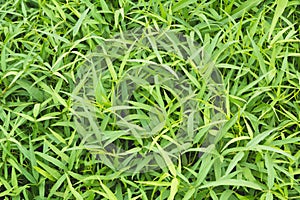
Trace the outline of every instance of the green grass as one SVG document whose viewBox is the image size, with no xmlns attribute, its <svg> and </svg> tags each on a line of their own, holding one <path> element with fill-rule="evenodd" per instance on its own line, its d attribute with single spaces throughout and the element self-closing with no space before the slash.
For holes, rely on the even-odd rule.
<svg viewBox="0 0 300 200">
<path fill-rule="evenodd" d="M 94 2 L 89 0 L 75 1 L 33 1 L 29 0 L 7 1 L 0 0 L 0 190 L 0 199 L 165 199 L 187 199 L 300 199 L 299 177 L 300 137 L 300 3 L 296 0 L 260 1 L 256 0 L 240 1 L 198 1 L 194 0 L 170 1 L 143 0 L 133 1 L 126 0 L 114 1 L 99 0 Z M 73 102 L 71 94 L 76 87 L 76 77 L 81 67 L 85 64 L 89 54 L 102 44 L 104 39 L 135 28 L 150 27 L 162 30 L 167 29 L 179 31 L 186 35 L 194 36 L 198 43 L 205 47 L 206 54 L 210 57 L 223 76 L 225 88 L 226 121 L 217 138 L 217 145 L 207 154 L 199 158 L 196 154 L 201 150 L 198 143 L 177 162 L 173 162 L 166 154 L 162 155 L 169 167 L 150 172 L 129 174 L 123 171 L 115 171 L 105 165 L 90 151 L 86 148 L 76 129 L 73 118 Z M 169 105 L 169 109 L 177 104 L 158 91 L 143 104 L 149 88 L 145 88 L 144 96 L 135 95 L 135 99 L 141 99 L 137 107 L 146 106 L 160 98 Z M 171 141 L 172 130 L 176 131 L 176 119 L 181 118 L 170 112 L 169 125 L 164 127 L 165 133 L 160 135 L 165 141 Z M 106 82 L 108 88 L 113 86 L 124 72 L 118 67 L 111 67 L 107 73 L 113 78 Z M 102 91 L 102 103 L 98 106 L 105 111 L 111 101 L 111 90 L 106 90 L 107 94 Z M 187 69 L 189 73 L 189 84 L 194 85 L 201 81 L 198 75 Z M 142 142 L 134 137 L 119 137 L 120 141 L 132 141 L 137 147 Z M 151 58 L 159 60 L 160 55 L 154 50 Z M 139 116 L 144 116 L 143 112 L 139 111 Z M 158 152 L 162 146 L 156 145 Z M 201 90 L 196 90 L 198 95 Z"/>
</svg>

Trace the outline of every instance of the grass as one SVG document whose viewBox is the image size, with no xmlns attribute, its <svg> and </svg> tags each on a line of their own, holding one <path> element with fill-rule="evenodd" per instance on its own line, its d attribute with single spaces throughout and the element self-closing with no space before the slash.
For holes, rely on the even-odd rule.
<svg viewBox="0 0 300 200">
<path fill-rule="evenodd" d="M 4 1 L 0 0 L 0 154 L 0 199 L 187 199 L 300 199 L 299 179 L 300 139 L 300 89 L 300 29 L 299 25 L 300 13 L 300 2 L 293 0 L 260 1 L 256 0 L 236 1 L 199 1 L 193 0 L 171 1 L 128 1 L 58 1 Z M 162 149 L 172 142 L 172 132 L 176 132 L 176 120 L 183 120 L 183 116 L 175 112 L 176 102 L 173 95 L 160 88 L 154 91 L 153 96 L 149 96 L 149 87 L 133 95 L 138 104 L 132 105 L 139 108 L 132 119 L 145 126 L 149 120 L 142 107 L 146 109 L 156 100 L 157 105 L 167 105 L 168 110 L 162 111 L 169 124 L 163 127 L 156 143 L 152 140 L 142 140 L 137 137 L 116 137 L 122 148 L 154 146 L 161 154 L 166 168 L 148 172 L 128 174 L 121 170 L 115 171 L 104 164 L 88 149 L 79 134 L 73 119 L 74 103 L 71 95 L 77 85 L 76 78 L 92 52 L 107 39 L 131 29 L 149 27 L 161 30 L 175 30 L 194 38 L 204 49 L 223 76 L 226 121 L 216 139 L 217 143 L 212 150 L 200 157 L 201 145 L 197 143 L 179 159 L 173 160 Z M 111 66 L 106 72 L 109 78 L 100 93 L 99 107 L 106 111 L 112 101 L 112 88 L 127 69 L 133 66 L 127 63 Z M 157 62 L 161 59 L 176 69 L 176 59 L 170 54 L 163 55 L 154 48 L 153 52 L 135 54 L 142 60 L 152 59 Z M 203 91 L 196 86 L 202 80 L 197 74 L 182 64 L 181 71 L 199 96 Z M 113 118 L 102 116 L 103 127 L 114 128 Z M 199 98 L 206 107 L 209 102 Z M 127 59 L 136 57 L 129 54 Z"/>
</svg>

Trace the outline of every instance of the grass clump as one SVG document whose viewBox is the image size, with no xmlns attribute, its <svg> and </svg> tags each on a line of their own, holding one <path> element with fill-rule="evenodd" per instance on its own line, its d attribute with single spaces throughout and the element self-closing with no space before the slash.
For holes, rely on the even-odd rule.
<svg viewBox="0 0 300 200">
<path fill-rule="evenodd" d="M 192 0 L 174 1 L 89 1 L 0 1 L 0 157 L 0 199 L 296 199 L 300 199 L 299 176 L 299 119 L 300 107 L 299 91 L 300 85 L 299 18 L 300 2 L 283 0 L 274 1 L 196 1 Z M 101 45 L 104 40 L 126 31 L 150 26 L 162 30 L 168 29 L 178 31 L 186 35 L 195 37 L 197 42 L 205 47 L 205 51 L 210 57 L 222 74 L 225 87 L 225 111 L 226 121 L 220 132 L 218 144 L 211 152 L 199 158 L 192 153 L 187 152 L 180 161 L 174 162 L 166 156 L 162 156 L 169 164 L 166 169 L 129 175 L 121 171 L 115 171 L 104 164 L 84 146 L 84 141 L 79 136 L 72 116 L 73 102 L 70 94 L 76 89 L 76 76 L 88 58 L 87 55 Z M 134 95 L 136 99 L 143 99 L 138 95 L 147 94 L 142 92 Z M 175 124 L 176 116 L 169 118 L 171 124 Z M 132 141 L 137 147 L 140 142 L 136 139 Z M 192 150 L 198 153 L 199 147 L 195 146 Z M 110 68 L 115 70 L 118 78 L 119 68 Z M 198 84 L 200 78 L 192 74 Z M 110 95 L 106 94 L 104 98 L 110 100 Z M 166 58 L 166 62 L 171 62 L 171 58 Z"/>
</svg>

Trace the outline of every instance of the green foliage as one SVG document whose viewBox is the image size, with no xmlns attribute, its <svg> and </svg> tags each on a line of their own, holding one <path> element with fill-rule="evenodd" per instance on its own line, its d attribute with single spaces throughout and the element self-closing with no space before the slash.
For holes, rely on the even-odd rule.
<svg viewBox="0 0 300 200">
<path fill-rule="evenodd" d="M 296 0 L 289 1 L 285 0 L 267 1 L 250 0 L 242 1 L 236 0 L 206 1 L 184 0 L 180 1 L 132 0 L 107 1 L 103 0 L 93 1 L 86 0 L 62 1 L 0 0 L 0 172 L 0 199 L 7 199 L 184 199 L 300 199 L 299 169 L 300 121 L 300 25 L 300 3 Z M 188 152 L 182 156 L 182 162 L 170 164 L 168 169 L 159 171 L 128 176 L 121 172 L 116 172 L 101 163 L 84 146 L 76 131 L 72 118 L 72 103 L 70 95 L 76 84 L 75 76 L 80 66 L 85 63 L 87 54 L 101 44 L 102 38 L 109 38 L 117 33 L 135 28 L 150 27 L 181 30 L 184 34 L 195 34 L 222 73 L 226 87 L 226 121 L 216 149 L 206 156 L 194 158 Z M 201 148 L 194 148 L 190 152 L 200 152 Z M 197 84 L 196 80 L 191 77 L 191 84 Z M 115 78 L 119 75 L 113 69 Z"/>
</svg>

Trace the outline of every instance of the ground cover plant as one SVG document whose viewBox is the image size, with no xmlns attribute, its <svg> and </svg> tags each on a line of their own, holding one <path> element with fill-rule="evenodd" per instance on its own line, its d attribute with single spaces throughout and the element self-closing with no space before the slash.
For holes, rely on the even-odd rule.
<svg viewBox="0 0 300 200">
<path fill-rule="evenodd" d="M 49 1 L 12 0 L 4 1 L 0 0 L 0 154 L 0 199 L 7 199 L 257 199 L 300 199 L 299 175 L 300 105 L 300 43 L 300 3 L 296 0 L 261 1 L 257 0 L 239 1 L 198 1 L 194 0 L 170 1 L 143 0 L 131 1 L 127 0 L 111 1 L 98 0 L 66 1 L 53 0 Z M 212 151 L 204 156 L 199 156 L 200 146 L 195 144 L 193 153 L 188 153 L 176 162 L 168 162 L 167 168 L 149 172 L 127 174 L 123 171 L 116 171 L 104 164 L 90 151 L 84 145 L 73 119 L 73 100 L 71 95 L 77 85 L 76 78 L 80 68 L 85 64 L 89 54 L 103 44 L 103 40 L 132 29 L 152 27 L 157 30 L 175 30 L 187 36 L 193 36 L 198 43 L 205 47 L 205 52 L 219 70 L 223 77 L 225 106 L 224 112 L 225 120 L 219 135 L 220 139 Z M 118 142 L 125 141 L 125 149 L 141 143 L 137 140 L 129 142 L 132 138 L 120 137 Z M 199 76 L 191 72 L 188 77 L 191 85 L 201 81 Z M 175 112 L 169 119 L 171 126 L 181 117 Z M 150 102 L 156 100 L 142 91 L 135 95 L 135 99 L 143 99 L 138 94 L 144 94 Z M 172 98 L 167 99 L 168 95 L 161 94 L 157 96 L 171 106 Z M 109 74 L 113 77 L 114 70 L 118 73 L 119 67 L 109 69 Z M 176 61 L 168 54 L 164 59 L 171 63 Z M 142 55 L 141 59 L 151 57 L 151 53 Z M 110 90 L 102 97 L 110 99 Z"/>
</svg>

